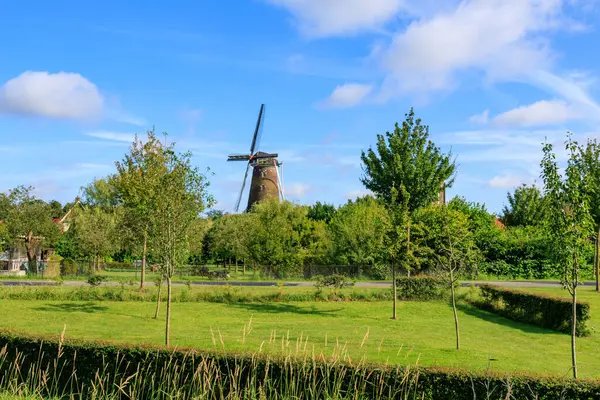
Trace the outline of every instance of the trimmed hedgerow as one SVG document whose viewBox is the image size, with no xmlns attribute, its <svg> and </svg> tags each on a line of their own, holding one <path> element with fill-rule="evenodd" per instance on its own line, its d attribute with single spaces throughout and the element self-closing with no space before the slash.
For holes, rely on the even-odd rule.
<svg viewBox="0 0 600 400">
<path fill-rule="evenodd" d="M 524 374 L 504 375 L 493 373 L 482 373 L 444 368 L 396 367 L 372 364 L 342 362 L 338 359 L 328 362 L 321 358 L 312 356 L 272 358 L 267 356 L 193 350 L 177 350 L 156 346 L 127 346 L 108 343 L 95 343 L 34 336 L 24 336 L 10 331 L 0 331 L 0 378 L 5 378 L 11 366 L 17 365 L 20 372 L 10 377 L 14 380 L 30 380 L 32 371 L 44 371 L 43 388 L 60 388 L 68 393 L 81 393 L 85 399 L 88 390 L 98 390 L 98 379 L 102 379 L 105 387 L 118 388 L 118 398 L 167 398 L 176 391 L 180 398 L 187 398 L 199 389 L 207 393 L 206 386 L 221 398 L 241 398 L 239 394 L 245 393 L 244 398 L 293 398 L 351 398 L 355 399 L 392 398 L 431 400 L 506 398 L 547 400 L 554 399 L 600 399 L 600 380 L 574 380 L 557 377 L 546 377 Z M 10 381 L 13 385 L 21 382 Z M 249 396 L 253 393 L 262 396 Z"/>
<path fill-rule="evenodd" d="M 509 289 L 491 285 L 481 285 L 480 289 L 483 300 L 473 301 L 474 305 L 482 309 L 499 314 L 513 320 L 564 333 L 571 333 L 572 317 L 572 303 L 571 299 Z M 590 334 L 586 324 L 590 317 L 590 304 L 578 301 L 576 308 L 577 319 L 576 326 L 576 336 L 586 336 Z"/>
<path fill-rule="evenodd" d="M 397 278 L 397 288 L 398 298 L 404 300 L 434 300 L 443 298 L 445 295 L 447 290 L 443 282 L 439 277 L 422 275 L 423 276 L 405 277 Z"/>
</svg>

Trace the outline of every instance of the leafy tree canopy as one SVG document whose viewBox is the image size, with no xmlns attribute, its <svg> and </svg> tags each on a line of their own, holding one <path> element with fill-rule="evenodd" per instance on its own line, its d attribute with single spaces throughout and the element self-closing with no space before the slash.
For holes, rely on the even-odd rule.
<svg viewBox="0 0 600 400">
<path fill-rule="evenodd" d="M 508 226 L 523 226 L 538 225 L 543 221 L 547 206 L 545 202 L 544 197 L 540 190 L 535 185 L 529 186 L 524 184 L 515 189 L 514 194 L 508 193 L 507 197 L 508 204 L 503 207 L 503 215 L 501 219 L 504 224 Z"/>
<path fill-rule="evenodd" d="M 388 132 L 384 135 L 378 134 L 376 148 L 361 153 L 364 175 L 360 181 L 379 198 L 383 199 L 386 204 L 406 204 L 409 212 L 428 205 L 437 200 L 442 184 L 450 188 L 454 182 L 455 164 L 452 155 L 443 153 L 429 138 L 429 128 L 421 123 L 420 117 L 416 119 L 412 108 L 401 126 L 396 123 L 394 131 Z M 394 198 L 394 189 L 396 193 Z"/>
</svg>

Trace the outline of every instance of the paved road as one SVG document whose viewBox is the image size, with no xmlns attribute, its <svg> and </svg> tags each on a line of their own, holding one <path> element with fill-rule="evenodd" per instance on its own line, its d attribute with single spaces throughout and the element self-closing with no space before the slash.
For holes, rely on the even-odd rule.
<svg viewBox="0 0 600 400">
<path fill-rule="evenodd" d="M 530 287 L 561 287 L 560 282 L 546 281 L 466 281 L 461 283 L 462 286 L 469 286 L 473 285 L 478 286 L 486 284 L 498 285 L 508 287 L 519 287 L 523 288 Z M 192 281 L 191 284 L 195 286 L 223 286 L 227 285 L 234 286 L 263 287 L 272 287 L 277 286 L 277 282 L 243 281 Z M 11 286 L 58 286 L 57 281 L 31 280 L 0 280 L 0 285 Z M 388 282 L 356 282 L 355 287 L 374 288 L 391 288 L 392 282 Z M 314 282 L 306 281 L 302 281 L 292 282 L 284 282 L 282 286 L 291 287 L 310 287 L 314 285 Z M 74 287 L 88 285 L 86 281 L 64 281 L 62 285 Z M 120 282 L 103 282 L 102 286 L 119 286 Z M 594 286 L 596 282 L 585 282 L 584 286 Z M 174 285 L 182 286 L 187 284 L 183 282 L 173 282 Z M 145 282 L 149 287 L 156 284 L 153 282 Z"/>
</svg>

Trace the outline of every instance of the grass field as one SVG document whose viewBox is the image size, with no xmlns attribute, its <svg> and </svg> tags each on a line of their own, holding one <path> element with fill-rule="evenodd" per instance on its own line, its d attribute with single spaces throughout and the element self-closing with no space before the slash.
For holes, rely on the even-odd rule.
<svg viewBox="0 0 600 400">
<path fill-rule="evenodd" d="M 569 336 L 510 321 L 465 305 L 460 308 L 462 347 L 460 351 L 454 350 L 454 329 L 451 308 L 443 302 L 400 302 L 397 321 L 390 320 L 391 302 L 364 302 L 238 303 L 222 304 L 201 302 L 173 304 L 172 344 L 179 346 L 277 352 L 309 349 L 327 356 L 344 346 L 353 361 L 364 356 L 370 361 L 404 364 L 440 365 L 473 369 L 486 369 L 490 363 L 493 370 L 520 371 L 568 375 L 570 362 Z M 154 306 L 152 302 L 75 302 L 3 300 L 0 310 L 0 326 L 33 333 L 59 334 L 65 325 L 67 337 L 139 343 L 163 343 L 164 320 L 153 320 Z M 600 312 L 600 295 L 596 295 L 590 287 L 580 290 L 582 300 L 592 303 L 591 337 L 578 339 L 578 357 L 581 376 L 600 377 Z M 563 295 L 559 288 L 547 291 Z"/>
</svg>

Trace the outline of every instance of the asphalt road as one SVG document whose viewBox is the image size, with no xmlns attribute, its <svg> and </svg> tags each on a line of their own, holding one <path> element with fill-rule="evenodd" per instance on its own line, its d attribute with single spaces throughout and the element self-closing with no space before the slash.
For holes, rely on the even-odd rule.
<svg viewBox="0 0 600 400">
<path fill-rule="evenodd" d="M 556 281 L 463 281 L 460 286 L 469 286 L 473 285 L 478 286 L 485 284 L 498 285 L 508 287 L 561 287 L 560 282 Z M 261 287 L 272 287 L 277 286 L 277 282 L 245 281 L 192 281 L 190 285 L 199 286 L 223 286 L 227 285 L 234 286 Z M 60 285 L 56 281 L 46 280 L 0 280 L 0 285 L 9 286 L 56 286 Z M 375 288 L 390 288 L 393 282 L 389 282 L 356 282 L 354 287 Z M 291 287 L 310 287 L 314 285 L 314 282 L 307 281 L 289 282 L 284 282 L 282 286 Z M 64 281 L 61 286 L 66 286 L 75 287 L 88 285 L 87 281 Z M 119 286 L 120 282 L 103 282 L 101 286 Z M 172 282 L 177 286 L 182 286 L 188 284 L 184 282 Z M 589 286 L 594 286 L 596 282 L 586 282 L 582 285 Z M 146 282 L 146 285 L 151 286 L 156 284 L 153 282 Z"/>
</svg>

